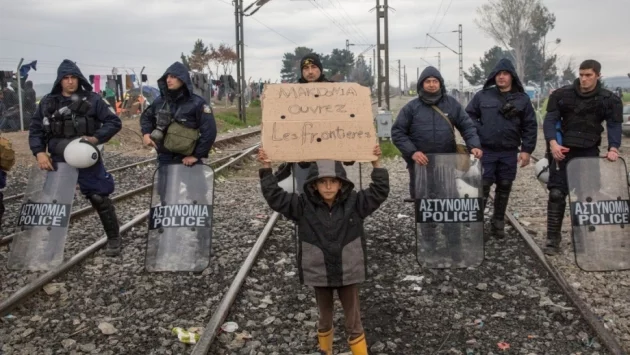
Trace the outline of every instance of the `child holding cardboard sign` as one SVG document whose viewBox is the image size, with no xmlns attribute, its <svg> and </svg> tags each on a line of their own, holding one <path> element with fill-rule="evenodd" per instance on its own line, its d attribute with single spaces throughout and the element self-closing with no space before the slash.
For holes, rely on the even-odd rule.
<svg viewBox="0 0 630 355">
<path fill-rule="evenodd" d="M 264 165 L 260 172 L 260 182 L 265 199 L 271 208 L 297 223 L 299 228 L 298 269 L 301 283 L 315 288 L 315 296 L 319 310 L 318 335 L 320 350 L 326 354 L 332 354 L 333 330 L 333 291 L 336 289 L 344 309 L 346 330 L 349 344 L 353 354 L 367 354 L 367 344 L 365 340 L 359 306 L 359 283 L 364 282 L 367 272 L 367 264 L 365 237 L 363 229 L 363 220 L 377 209 L 386 200 L 389 193 L 389 173 L 380 164 L 381 148 L 377 145 L 373 150 L 378 159 L 372 162 L 372 182 L 367 189 L 357 192 L 353 190 L 354 185 L 347 177 L 342 163 L 334 160 L 317 160 L 311 165 L 308 176 L 304 184 L 304 193 L 300 195 L 286 192 L 278 186 L 278 179 L 272 174 L 270 161 L 262 147 L 258 153 L 258 159 Z"/>
<path fill-rule="evenodd" d="M 367 264 L 365 234 L 363 228 L 363 220 L 377 209 L 386 200 L 389 193 L 389 178 L 388 171 L 380 165 L 381 150 L 378 144 L 374 149 L 377 160 L 373 161 L 372 182 L 368 188 L 358 192 L 353 190 L 354 184 L 347 179 L 345 170 L 341 162 L 330 160 L 320 160 L 312 163 L 307 179 L 304 184 L 304 193 L 300 195 L 286 192 L 278 186 L 278 180 L 272 173 L 270 161 L 262 148 L 259 150 L 258 159 L 263 165 L 260 174 L 262 192 L 270 207 L 298 224 L 299 228 L 298 270 L 301 283 L 314 287 L 319 313 L 318 335 L 320 350 L 326 354 L 332 354 L 333 330 L 333 291 L 336 289 L 344 310 L 346 331 L 349 344 L 353 354 L 367 355 L 367 345 L 361 321 L 359 302 L 359 284 L 365 280 L 367 272 Z"/>
</svg>

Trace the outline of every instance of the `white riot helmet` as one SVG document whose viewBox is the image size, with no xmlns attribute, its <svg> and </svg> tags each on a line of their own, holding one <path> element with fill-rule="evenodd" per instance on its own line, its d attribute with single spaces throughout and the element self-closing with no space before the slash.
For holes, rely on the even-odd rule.
<svg viewBox="0 0 630 355">
<path fill-rule="evenodd" d="M 62 152 L 64 159 L 68 165 L 79 169 L 91 167 L 99 161 L 101 157 L 101 152 L 96 146 L 81 138 L 75 138 L 77 139 L 60 142 L 57 151 Z"/>
<path fill-rule="evenodd" d="M 536 177 L 540 182 L 545 184 L 548 182 L 549 176 L 549 162 L 547 158 L 541 158 L 535 165 L 535 171 Z"/>
<path fill-rule="evenodd" d="M 461 178 L 457 178 L 455 179 L 457 191 L 460 198 L 478 198 L 479 196 L 479 189 L 474 187 L 466 182 L 462 179 Z"/>
</svg>

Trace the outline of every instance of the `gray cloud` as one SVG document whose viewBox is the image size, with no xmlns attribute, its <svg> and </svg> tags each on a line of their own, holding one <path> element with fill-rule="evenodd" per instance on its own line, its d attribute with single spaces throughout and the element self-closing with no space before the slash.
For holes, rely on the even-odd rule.
<svg viewBox="0 0 630 355">
<path fill-rule="evenodd" d="M 139 0 L 129 1 L 115 0 L 67 1 L 23 0 L 3 2 L 0 18 L 0 70 L 14 70 L 21 56 L 27 62 L 38 59 L 38 72 L 31 72 L 31 79 L 38 82 L 52 82 L 58 65 L 65 57 L 77 61 L 85 75 L 110 73 L 113 66 L 138 72 L 143 65 L 152 84 L 171 63 L 178 60 L 181 52 L 189 53 L 195 40 L 200 37 L 205 43 L 233 45 L 235 41 L 233 8 L 230 0 Z M 368 11 L 376 5 L 374 0 L 316 0 L 317 7 L 312 1 L 272 0 L 252 17 L 245 19 L 246 78 L 279 80 L 282 54 L 293 51 L 297 44 L 313 48 L 318 52 L 328 53 L 334 48 L 345 48 L 345 39 L 357 44 L 376 43 L 376 14 Z M 458 57 L 447 48 L 420 50 L 413 47 L 440 45 L 424 36 L 428 32 L 443 32 L 457 30 L 458 23 L 463 25 L 464 67 L 465 71 L 495 43 L 474 25 L 475 10 L 484 0 L 446 0 L 442 1 L 390 0 L 389 5 L 397 11 L 390 13 L 390 65 L 397 69 L 397 59 L 407 68 L 409 82 L 416 78 L 416 69 L 426 65 L 421 56 L 437 67 L 437 52 L 441 53 L 441 68 L 449 86 L 456 86 L 458 78 Z M 622 0 L 601 0 L 596 4 L 586 0 L 548 0 L 544 2 L 557 17 L 556 27 L 549 35 L 549 41 L 559 36 L 563 43 L 554 50 L 563 63 L 571 57 L 577 62 L 593 57 L 602 63 L 604 76 L 623 75 L 629 72 L 628 61 L 630 42 L 627 38 L 627 15 L 630 11 L 630 2 Z M 457 33 L 440 33 L 433 36 L 457 51 Z M 389 70 L 392 84 L 398 85 L 397 71 Z M 357 55 L 367 47 L 350 47 Z M 365 53 L 368 59 L 373 55 L 371 50 Z"/>
</svg>

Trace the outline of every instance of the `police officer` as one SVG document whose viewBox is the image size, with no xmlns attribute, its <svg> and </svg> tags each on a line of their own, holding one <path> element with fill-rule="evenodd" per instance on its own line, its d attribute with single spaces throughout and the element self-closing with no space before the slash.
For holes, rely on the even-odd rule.
<svg viewBox="0 0 630 355">
<path fill-rule="evenodd" d="M 107 105 L 93 89 L 74 62 L 66 59 L 60 65 L 57 71 L 57 78 L 50 93 L 42 98 L 31 121 L 29 131 L 29 143 L 31 151 L 36 156 L 39 169 L 53 171 L 55 162 L 64 162 L 63 142 L 81 137 L 93 145 L 104 144 L 120 131 L 122 124 L 120 119 Z M 95 164 L 85 169 L 79 169 L 78 182 L 81 191 L 89 200 L 101 219 L 108 240 L 106 252 L 106 256 L 116 256 L 120 254 L 121 242 L 118 222 L 114 206 L 109 196 L 114 190 L 114 178 L 106 171 L 101 159 Z M 44 126 L 44 117 L 49 124 Z M 46 150 L 52 155 L 47 155 Z"/>
<path fill-rule="evenodd" d="M 548 101 L 547 112 L 543 126 L 545 138 L 548 144 L 549 163 L 549 180 L 547 184 L 549 195 L 547 214 L 547 244 L 545 250 L 546 255 L 555 255 L 560 251 L 561 233 L 561 228 L 565 210 L 568 191 L 566 171 L 566 166 L 571 159 L 579 157 L 599 157 L 599 147 L 603 130 L 602 123 L 605 119 L 608 139 L 608 150 L 606 158 L 611 161 L 617 161 L 619 154 L 618 150 L 621 143 L 621 127 L 623 118 L 622 114 L 623 108 L 621 100 L 610 91 L 603 88 L 600 80 L 601 64 L 594 60 L 586 60 L 579 66 L 579 78 L 571 85 L 565 86 L 553 92 Z M 556 137 L 556 124 L 559 120 L 561 122 L 562 144 L 558 143 Z"/>
<path fill-rule="evenodd" d="M 531 154 L 535 148 L 537 137 L 537 123 L 535 113 L 529 97 L 526 93 L 513 65 L 508 59 L 504 58 L 499 61 L 490 74 L 482 90 L 478 92 L 467 106 L 466 111 L 476 124 L 483 152 L 482 162 L 483 168 L 483 185 L 484 207 L 492 185 L 496 183 L 494 203 L 494 210 L 491 222 L 491 231 L 498 238 L 504 238 L 504 218 L 513 182 L 516 177 L 518 161 L 522 167 L 529 165 Z"/>
<path fill-rule="evenodd" d="M 187 166 L 191 166 L 197 163 L 201 163 L 201 159 L 207 157 L 217 135 L 216 124 L 211 107 L 206 102 L 203 98 L 193 93 L 193 87 L 188 70 L 181 62 L 175 62 L 169 67 L 158 81 L 160 95 L 141 115 L 140 122 L 144 145 L 155 147 L 158 153 L 158 164 L 183 164 Z M 195 144 L 193 151 L 190 155 L 169 151 L 164 145 L 164 133 L 172 122 L 176 122 L 186 127 L 199 130 L 199 137 Z"/>
<path fill-rule="evenodd" d="M 462 107 L 454 98 L 448 95 L 441 74 L 436 68 L 429 66 L 423 70 L 417 84 L 419 98 L 410 101 L 401 109 L 391 131 L 392 141 L 400 151 L 405 159 L 410 176 L 410 190 L 411 198 L 405 201 L 413 201 L 414 193 L 414 164 L 427 165 L 429 161 L 425 154 L 432 153 L 455 153 L 455 138 L 446 117 L 442 117 L 432 106 L 435 106 L 447 116 L 452 125 L 460 131 L 470 152 L 477 158 L 481 158 L 483 154 L 475 126 Z"/>
</svg>

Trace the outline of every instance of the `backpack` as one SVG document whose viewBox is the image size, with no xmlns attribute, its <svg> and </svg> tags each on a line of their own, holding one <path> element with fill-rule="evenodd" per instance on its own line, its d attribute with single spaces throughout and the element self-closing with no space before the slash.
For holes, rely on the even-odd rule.
<svg viewBox="0 0 630 355">
<path fill-rule="evenodd" d="M 5 138 L 0 136 L 0 169 L 6 171 L 10 171 L 15 163 L 15 151 L 13 150 L 11 142 Z"/>
</svg>

